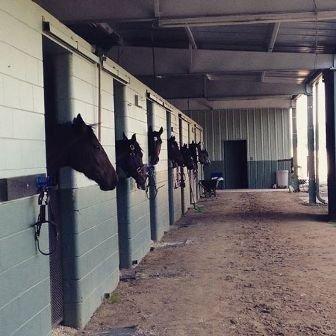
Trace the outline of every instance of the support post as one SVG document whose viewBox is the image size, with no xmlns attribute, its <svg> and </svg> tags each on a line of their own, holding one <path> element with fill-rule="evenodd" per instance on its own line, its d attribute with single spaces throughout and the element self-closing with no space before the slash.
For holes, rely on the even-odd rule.
<svg viewBox="0 0 336 336">
<path fill-rule="evenodd" d="M 308 148 L 308 166 L 309 188 L 309 204 L 316 204 L 316 192 L 315 171 L 315 156 L 314 149 L 315 145 L 314 134 L 314 127 L 313 104 L 313 90 L 312 85 L 308 85 L 307 104 L 307 126 Z"/>
<path fill-rule="evenodd" d="M 294 173 L 298 178 L 298 161 L 297 148 L 298 144 L 297 129 L 297 115 L 296 104 L 296 100 L 292 100 L 291 104 L 292 106 L 292 134 L 293 154 L 293 162 Z"/>
<path fill-rule="evenodd" d="M 323 74 L 323 78 L 325 85 L 325 95 L 326 117 L 326 141 L 328 164 L 328 208 L 329 220 L 336 221 L 336 145 L 336 125 L 335 110 L 336 102 L 335 85 L 336 73 L 331 70 L 326 70 Z"/>
<path fill-rule="evenodd" d="M 316 166 L 315 164 L 316 170 L 316 196 L 318 201 L 324 204 L 327 204 L 326 200 L 325 200 L 321 197 L 320 190 L 319 169 L 319 87 L 320 81 L 318 80 L 315 85 L 315 154 Z"/>
</svg>

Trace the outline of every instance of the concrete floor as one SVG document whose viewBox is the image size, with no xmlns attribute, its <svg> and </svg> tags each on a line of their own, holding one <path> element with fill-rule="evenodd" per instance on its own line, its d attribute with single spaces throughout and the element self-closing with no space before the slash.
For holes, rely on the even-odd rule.
<svg viewBox="0 0 336 336">
<path fill-rule="evenodd" d="M 138 335 L 175 336 L 203 335 L 226 336 L 236 335 L 247 336 L 258 335 L 297 336 L 336 335 L 336 301 L 335 297 L 336 279 L 336 228 L 326 221 L 326 206 L 310 207 L 302 203 L 298 193 L 251 191 L 245 192 L 220 192 L 218 198 L 201 202 L 201 212 L 191 211 L 164 238 L 164 242 L 181 244 L 163 244 L 148 255 L 138 267 L 134 278 L 127 282 L 121 282 L 114 294 L 114 300 L 105 303 L 97 312 L 85 330 L 78 335 L 92 335 L 115 328 L 136 326 Z"/>
</svg>

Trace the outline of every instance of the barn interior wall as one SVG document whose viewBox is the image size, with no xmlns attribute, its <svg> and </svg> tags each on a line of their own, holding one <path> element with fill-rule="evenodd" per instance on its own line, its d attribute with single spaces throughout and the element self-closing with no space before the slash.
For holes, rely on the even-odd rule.
<svg viewBox="0 0 336 336">
<path fill-rule="evenodd" d="M 46 20 L 56 27 L 61 35 L 76 42 L 81 51 L 94 57 L 93 47 L 32 1 L 22 0 L 5 0 L 0 2 L 0 121 L 0 178 L 4 178 L 46 173 L 45 118 L 43 76 L 43 36 L 42 21 Z M 64 243 L 65 324 L 82 327 L 100 304 L 104 293 L 113 291 L 119 278 L 118 239 L 116 200 L 116 191 L 101 192 L 97 185 L 80 174 L 64 168 L 61 173 L 61 198 L 60 202 Z M 36 250 L 32 225 L 38 217 L 37 196 L 32 196 L 13 201 L 0 203 L 0 288 L 0 334 L 16 336 L 51 335 L 50 296 L 50 275 L 49 258 L 39 254 Z M 77 51 L 69 50 L 70 79 L 70 105 L 59 100 L 59 121 L 69 121 L 80 112 L 87 124 L 98 122 L 98 66 L 79 56 Z M 132 259 L 140 261 L 150 248 L 149 203 L 144 192 L 136 189 L 134 182 L 128 181 L 132 185 L 129 199 L 132 227 L 131 237 Z M 146 92 L 152 91 L 116 64 L 111 61 L 118 74 L 128 78 L 126 101 L 127 109 L 127 136 L 136 133 L 140 144 L 144 150 L 144 158 L 147 157 L 147 129 L 145 104 L 140 108 L 134 104 L 135 94 L 145 103 Z M 101 141 L 112 162 L 115 163 L 114 131 L 113 80 L 111 75 L 103 72 L 101 83 L 102 114 L 101 119 Z M 174 189 L 175 221 L 181 216 L 181 189 Z M 178 136 L 177 109 L 172 122 Z M 41 235 L 40 242 L 44 245 L 48 245 L 48 235 Z M 65 104 L 69 109 L 61 111 Z M 60 79 L 65 75 L 59 72 Z M 172 106 L 165 102 L 172 111 Z"/>
<path fill-rule="evenodd" d="M 150 200 L 151 206 L 151 217 L 152 239 L 156 241 L 161 239 L 165 231 L 168 231 L 169 227 L 169 208 L 167 205 L 169 201 L 168 196 L 168 163 L 167 140 L 167 122 L 166 109 L 156 103 L 152 103 L 151 120 L 151 124 L 154 131 L 158 131 L 162 126 L 164 130 L 161 136 L 162 143 L 159 162 L 154 168 L 156 179 L 156 188 L 159 188 L 156 197 L 152 196 Z"/>
<path fill-rule="evenodd" d="M 5 178 L 44 173 L 46 172 L 44 118 L 42 47 L 42 35 L 25 23 L 27 6 L 14 8 L 12 3 L 4 0 L 0 4 L 0 121 L 0 177 Z M 26 336 L 47 335 L 51 332 L 49 258 L 43 256 L 37 252 L 34 237 L 34 230 L 31 226 L 36 220 L 38 212 L 37 205 L 37 196 L 0 203 L 0 335 Z M 49 239 L 44 234 L 41 238 L 41 245 L 45 247 Z"/>
<path fill-rule="evenodd" d="M 102 302 L 104 293 L 112 291 L 117 286 L 119 275 L 118 236 L 116 199 L 116 191 L 102 192 L 94 181 L 88 179 L 84 175 L 69 168 L 64 168 L 62 174 L 61 179 L 62 197 L 63 201 L 61 205 L 62 215 L 63 239 L 64 307 L 65 324 L 82 328 Z M 98 123 L 98 66 L 72 53 L 70 58 L 70 109 L 60 121 L 72 120 L 79 112 L 87 124 Z M 100 125 L 101 133 L 101 142 L 111 162 L 115 165 L 114 126 L 113 81 L 112 77 L 104 72 L 101 72 L 101 121 Z M 94 132 L 98 132 L 97 126 Z"/>
<path fill-rule="evenodd" d="M 281 169 L 289 169 L 289 163 L 283 162 L 278 162 L 278 160 L 283 160 L 290 159 L 290 116 L 289 109 L 285 108 L 253 108 L 251 109 L 232 109 L 205 111 L 188 111 L 187 114 L 189 115 L 204 128 L 205 135 L 204 140 L 204 145 L 208 150 L 212 164 L 205 169 L 205 178 L 210 178 L 212 172 L 222 172 L 225 176 L 224 167 L 224 141 L 229 140 L 247 140 L 248 182 L 249 188 L 270 188 L 276 182 L 275 177 L 276 170 Z"/>
<path fill-rule="evenodd" d="M 180 168 L 171 168 L 171 175 L 172 179 L 171 183 L 173 188 L 171 201 L 172 203 L 171 208 L 173 208 L 174 222 L 178 220 L 182 215 L 181 197 L 181 190 L 177 185 L 178 177 Z M 178 110 L 173 109 L 170 114 L 171 118 L 171 135 L 174 136 L 178 144 L 180 143 L 179 124 Z"/>
<path fill-rule="evenodd" d="M 149 201 L 144 191 L 138 189 L 133 179 L 124 179 L 118 188 L 118 217 L 120 249 L 120 264 L 121 268 L 126 268 L 131 266 L 132 264 L 140 262 L 150 249 L 151 240 L 150 221 L 150 206 Z M 137 83 L 126 86 L 120 103 L 123 105 L 121 109 L 116 110 L 116 139 L 122 139 L 122 133 L 124 132 L 129 139 L 134 134 L 136 134 L 136 138 L 143 151 L 143 163 L 148 164 L 147 114 L 146 97 L 146 92 L 145 88 Z M 138 96 L 138 103 L 136 104 L 135 97 Z"/>
<path fill-rule="evenodd" d="M 182 210 L 183 214 L 185 214 L 190 206 L 191 201 L 190 196 L 190 187 L 189 178 L 188 174 L 189 174 L 188 168 L 184 167 L 182 168 L 185 181 L 185 187 L 181 189 L 182 199 L 183 199 L 182 203 L 183 205 Z M 180 118 L 181 125 L 180 128 L 180 141 L 181 147 L 182 145 L 191 143 L 190 138 L 190 124 L 187 118 Z"/>
</svg>

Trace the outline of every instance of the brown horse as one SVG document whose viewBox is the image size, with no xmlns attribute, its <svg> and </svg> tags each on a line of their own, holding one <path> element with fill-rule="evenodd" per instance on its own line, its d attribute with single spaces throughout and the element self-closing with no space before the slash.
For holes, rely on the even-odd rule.
<svg viewBox="0 0 336 336">
<path fill-rule="evenodd" d="M 105 191 L 112 190 L 116 187 L 118 180 L 117 174 L 106 153 L 96 136 L 91 126 L 87 125 L 83 120 L 79 113 L 72 123 L 70 122 L 58 125 L 51 130 L 52 134 L 49 138 L 47 155 L 48 173 L 52 176 L 57 174 L 59 168 L 68 166 L 84 174 L 85 176 L 94 181 L 99 185 L 100 189 Z"/>
<path fill-rule="evenodd" d="M 171 136 L 168 140 L 168 158 L 171 162 L 174 168 L 178 167 L 178 166 L 182 167 L 183 165 L 183 157 L 181 151 L 177 142 L 175 138 L 175 136 Z"/>
<path fill-rule="evenodd" d="M 134 133 L 131 138 L 132 139 L 128 139 L 124 133 L 122 140 L 116 140 L 116 145 L 117 167 L 123 170 L 127 177 L 133 177 L 136 181 L 138 188 L 145 190 L 146 188 L 147 172 L 142 160 L 143 156 L 142 150 L 139 144 L 136 139 L 136 135 Z"/>
</svg>

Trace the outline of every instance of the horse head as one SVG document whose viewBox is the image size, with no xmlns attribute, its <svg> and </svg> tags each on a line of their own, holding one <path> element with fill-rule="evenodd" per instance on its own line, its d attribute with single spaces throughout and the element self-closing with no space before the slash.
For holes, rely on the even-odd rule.
<svg viewBox="0 0 336 336">
<path fill-rule="evenodd" d="M 51 141 L 48 145 L 48 169 L 52 174 L 57 172 L 59 168 L 68 166 L 84 174 L 85 176 L 94 181 L 99 185 L 100 189 L 105 191 L 112 190 L 116 187 L 118 180 L 117 174 L 106 153 L 96 136 L 91 126 L 86 124 L 79 113 L 76 118 L 74 118 L 72 123 L 66 123 L 57 125 L 52 134 Z"/>
<path fill-rule="evenodd" d="M 168 140 L 168 158 L 172 163 L 174 168 L 180 166 L 182 167 L 184 163 L 183 157 L 181 151 L 177 142 L 175 138 L 175 136 L 171 136 Z"/>
<path fill-rule="evenodd" d="M 150 164 L 152 165 L 156 165 L 159 161 L 159 156 L 161 149 L 162 141 L 161 136 L 163 132 L 163 128 L 161 127 L 159 131 L 153 131 L 151 126 L 149 126 L 148 137 L 148 144 L 149 150 Z"/>
<path fill-rule="evenodd" d="M 196 143 L 198 154 L 199 162 L 203 165 L 209 165 L 210 163 L 209 155 L 206 149 L 202 149 L 201 147 L 201 143 L 200 141 L 197 145 Z"/>
<path fill-rule="evenodd" d="M 123 134 L 123 139 L 116 141 L 116 146 L 117 166 L 121 168 L 125 173 L 129 177 L 133 177 L 135 180 L 139 189 L 145 190 L 146 186 L 147 174 L 146 169 L 144 165 L 142 160 L 143 156 L 142 150 L 139 144 L 136 139 L 136 135 L 134 133 L 129 140 L 125 134 Z"/>
<path fill-rule="evenodd" d="M 193 159 L 190 149 L 189 149 L 187 144 L 184 144 L 181 149 L 181 151 L 183 158 L 184 166 L 187 167 L 188 170 L 194 170 L 195 168 L 194 160 Z"/>
</svg>

